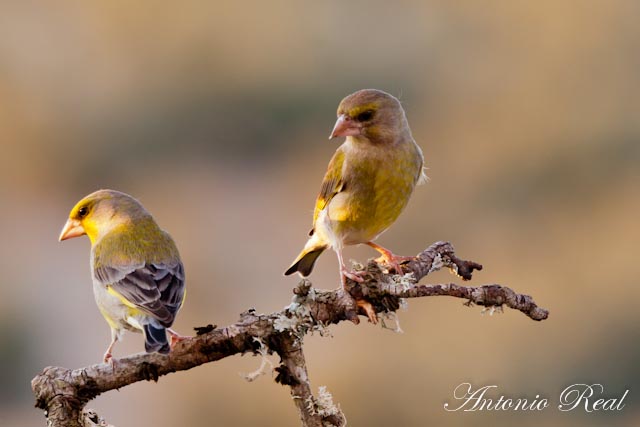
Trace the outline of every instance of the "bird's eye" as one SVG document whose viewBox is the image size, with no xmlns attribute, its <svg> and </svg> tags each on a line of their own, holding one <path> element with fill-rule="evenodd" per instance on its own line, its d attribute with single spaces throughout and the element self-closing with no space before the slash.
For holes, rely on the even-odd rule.
<svg viewBox="0 0 640 427">
<path fill-rule="evenodd" d="M 82 206 L 84 207 L 79 208 L 77 214 L 79 218 L 83 218 L 87 215 L 88 211 L 88 209 L 86 206 Z"/>
<path fill-rule="evenodd" d="M 373 113 L 375 113 L 371 110 L 367 110 L 361 113 L 356 116 L 356 120 L 359 122 L 364 122 L 369 120 L 373 117 Z"/>
</svg>

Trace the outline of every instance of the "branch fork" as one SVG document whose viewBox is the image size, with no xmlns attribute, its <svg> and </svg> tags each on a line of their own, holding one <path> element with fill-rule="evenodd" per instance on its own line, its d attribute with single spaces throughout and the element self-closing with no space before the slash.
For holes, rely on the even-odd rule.
<svg viewBox="0 0 640 427">
<path fill-rule="evenodd" d="M 447 268 L 464 280 L 470 280 L 474 271 L 483 269 L 481 264 L 457 258 L 452 245 L 447 242 L 436 242 L 408 262 L 401 265 L 402 274 L 389 275 L 376 262 L 371 261 L 364 267 L 366 280 L 361 284 L 348 279 L 346 290 L 315 290 L 309 280 L 302 280 L 293 290 L 294 296 L 291 304 L 281 311 L 265 315 L 250 309 L 241 314 L 237 323 L 221 328 L 211 325 L 195 328 L 198 335 L 178 342 L 169 355 L 139 353 L 116 360 L 113 366 L 102 363 L 74 370 L 58 367 L 48 367 L 32 380 L 32 388 L 36 397 L 36 407 L 43 409 L 50 427 L 92 427 L 109 425 L 94 412 L 85 408 L 86 404 L 98 395 L 142 380 L 156 381 L 165 374 L 189 369 L 233 355 L 249 353 L 266 357 L 267 353 L 277 353 L 281 358 L 275 381 L 288 386 L 304 427 L 346 426 L 346 418 L 325 388 L 320 387 L 317 398 L 312 392 L 303 351 L 303 339 L 306 334 L 317 332 L 323 335 L 328 333 L 328 326 L 346 320 L 359 323 L 359 315 L 371 315 L 358 301 L 366 301 L 372 307 L 374 315 L 394 313 L 402 305 L 403 299 L 434 296 L 450 296 L 465 299 L 468 305 L 476 304 L 491 310 L 505 306 L 520 311 L 533 320 L 540 321 L 548 317 L 548 311 L 537 306 L 530 296 L 516 293 L 508 287 L 492 284 L 475 287 L 461 286 L 453 283 L 429 285 L 417 284 L 423 277 L 436 270 Z"/>
</svg>

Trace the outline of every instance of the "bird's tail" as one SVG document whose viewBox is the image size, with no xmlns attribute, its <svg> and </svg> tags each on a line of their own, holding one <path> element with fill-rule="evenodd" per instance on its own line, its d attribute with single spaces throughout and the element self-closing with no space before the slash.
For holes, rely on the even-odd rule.
<svg viewBox="0 0 640 427">
<path fill-rule="evenodd" d="M 170 346 L 166 336 L 166 328 L 152 321 L 151 323 L 143 325 L 145 340 L 145 348 L 148 353 L 158 352 L 164 354 L 170 353 Z"/>
<path fill-rule="evenodd" d="M 298 272 L 304 277 L 308 276 L 311 272 L 314 266 L 316 260 L 320 255 L 327 247 L 326 245 L 323 245 L 308 247 L 308 244 L 289 268 L 284 274 L 289 275 Z"/>
</svg>

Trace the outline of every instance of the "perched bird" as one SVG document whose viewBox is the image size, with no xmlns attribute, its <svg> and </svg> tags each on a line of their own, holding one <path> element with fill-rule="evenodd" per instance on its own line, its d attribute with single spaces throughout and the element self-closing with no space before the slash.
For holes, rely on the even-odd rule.
<svg viewBox="0 0 640 427">
<path fill-rule="evenodd" d="M 168 353 L 175 342 L 185 338 L 170 329 L 183 302 L 185 291 L 185 274 L 178 250 L 172 238 L 156 224 L 153 218 L 136 199 L 124 193 L 112 190 L 99 190 L 85 197 L 74 206 L 59 237 L 60 241 L 87 234 L 91 242 L 91 266 L 95 299 L 99 309 L 111 328 L 111 342 L 104 355 L 104 362 L 112 362 L 112 351 L 116 342 L 121 339 L 125 329 L 144 333 L 146 352 Z M 165 329 L 171 336 L 171 347 L 168 341 Z"/>
<path fill-rule="evenodd" d="M 367 244 L 382 254 L 378 261 L 384 262 L 400 273 L 399 263 L 408 259 L 397 255 L 373 242 L 377 237 L 393 224 L 407 204 L 416 184 L 426 179 L 423 172 L 423 153 L 413 138 L 403 109 L 398 99 L 380 90 L 366 89 L 351 94 L 342 100 L 337 111 L 338 118 L 329 139 L 345 136 L 345 142 L 338 148 L 330 162 L 318 195 L 313 216 L 313 227 L 308 241 L 285 275 L 298 272 L 303 276 L 310 275 L 317 257 L 326 249 L 330 247 L 336 251 L 340 267 L 342 286 L 346 285 L 346 277 L 362 283 L 363 278 L 346 267 L 343 257 L 343 248 L 350 245 Z"/>
</svg>

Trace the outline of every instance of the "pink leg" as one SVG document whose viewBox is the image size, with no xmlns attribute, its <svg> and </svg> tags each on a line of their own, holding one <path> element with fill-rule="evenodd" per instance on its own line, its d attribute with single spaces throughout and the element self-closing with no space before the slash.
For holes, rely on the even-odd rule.
<svg viewBox="0 0 640 427">
<path fill-rule="evenodd" d="M 173 330 L 169 328 L 167 328 L 167 332 L 169 333 L 170 337 L 170 346 L 172 350 L 178 342 L 191 338 L 190 336 L 185 336 L 181 335 Z"/>
<path fill-rule="evenodd" d="M 342 253 L 342 249 L 335 249 L 339 260 L 341 277 L 342 286 L 346 291 L 346 277 L 359 283 L 364 282 L 364 278 L 359 275 L 355 272 L 349 270 L 346 266 L 343 259 Z"/>
<path fill-rule="evenodd" d="M 375 260 L 379 265 L 384 263 L 388 265 L 398 274 L 402 274 L 402 270 L 400 264 L 404 262 L 413 260 L 415 257 L 403 256 L 399 256 L 394 254 L 389 250 L 371 241 L 367 242 L 365 243 L 383 255 Z"/>
<path fill-rule="evenodd" d="M 365 282 L 361 274 L 366 274 L 366 272 L 354 272 L 347 269 L 344 262 L 342 254 L 342 250 L 335 250 L 338 256 L 340 267 L 341 279 L 342 287 L 346 294 L 348 294 L 346 287 L 346 277 L 359 283 Z M 355 299 L 356 306 L 365 312 L 370 322 L 377 325 L 377 315 L 371 303 L 363 299 Z"/>
<path fill-rule="evenodd" d="M 112 351 L 115 344 L 118 340 L 118 332 L 112 328 L 111 333 L 112 339 L 110 344 L 105 352 L 103 357 L 103 361 L 110 364 L 113 369 L 114 367 L 114 362 L 112 356 Z"/>
</svg>

